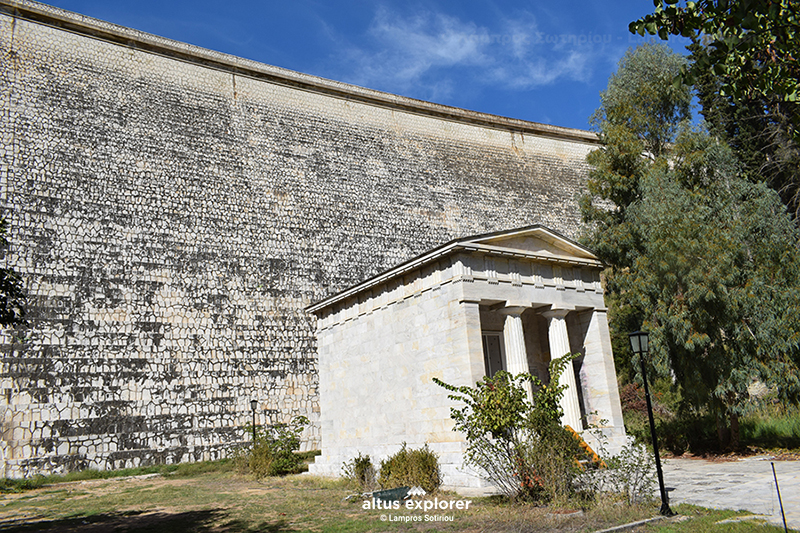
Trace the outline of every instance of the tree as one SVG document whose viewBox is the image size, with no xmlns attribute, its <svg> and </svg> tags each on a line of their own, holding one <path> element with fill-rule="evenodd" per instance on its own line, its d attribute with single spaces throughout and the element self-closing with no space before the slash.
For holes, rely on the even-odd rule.
<svg viewBox="0 0 800 533">
<path fill-rule="evenodd" d="M 631 23 L 629 27 L 630 31 L 642 35 L 646 32 L 666 40 L 671 35 L 690 37 L 706 36 L 710 43 L 696 58 L 690 69 L 686 70 L 686 81 L 692 82 L 694 76 L 710 69 L 723 80 L 721 87 L 724 93 L 739 99 L 763 97 L 770 98 L 777 96 L 781 101 L 800 103 L 800 68 L 797 61 L 797 43 L 800 39 L 800 5 L 794 0 L 708 0 L 688 1 L 681 7 L 678 0 L 654 0 L 655 12 Z M 799 125 L 796 106 L 793 121 L 795 136 Z"/>
<path fill-rule="evenodd" d="M 638 247 L 634 231 L 627 216 L 627 208 L 641 197 L 640 184 L 643 176 L 654 167 L 666 165 L 666 149 L 673 142 L 682 123 L 690 118 L 691 93 L 688 87 L 672 85 L 671 81 L 685 64 L 685 59 L 674 53 L 665 45 L 647 44 L 627 52 L 620 62 L 619 70 L 609 78 L 608 88 L 601 93 L 601 106 L 590 119 L 604 147 L 589 154 L 588 161 L 592 167 L 587 185 L 588 193 L 579 200 L 584 221 L 594 226 L 588 241 L 598 255 L 609 265 L 628 265 Z"/>
<path fill-rule="evenodd" d="M 753 182 L 764 181 L 779 193 L 784 203 L 796 220 L 800 220 L 800 148 L 787 133 L 790 107 L 796 105 L 790 102 L 777 101 L 774 97 L 768 100 L 763 97 L 734 99 L 721 93 L 722 80 L 709 69 L 694 75 L 695 88 L 704 118 L 710 133 L 729 144 L 743 166 L 744 175 Z M 690 59 L 694 62 L 705 53 L 708 46 L 695 41 L 688 48 L 691 52 Z"/>
<path fill-rule="evenodd" d="M 0 327 L 7 327 L 24 323 L 24 293 L 20 278 L 12 269 L 6 268 L 0 268 Z M 5 236 L 7 229 L 7 222 L 4 218 L 0 220 L 0 253 L 4 254 L 9 244 Z"/>
<path fill-rule="evenodd" d="M 647 44 L 625 54 L 616 73 L 611 76 L 607 90 L 601 93 L 601 107 L 590 117 L 604 147 L 589 154 L 588 161 L 593 167 L 587 184 L 588 194 L 579 199 L 585 223 L 593 224 L 586 243 L 609 265 L 627 265 L 637 247 L 636 237 L 626 217 L 626 210 L 640 195 L 639 186 L 641 179 L 656 160 L 663 159 L 664 150 L 674 139 L 680 123 L 690 118 L 691 93 L 687 87 L 674 85 L 672 81 L 686 64 L 686 60 L 663 45 Z M 633 377 L 636 371 L 630 360 L 626 333 L 639 328 L 641 319 L 632 307 L 619 300 L 613 272 L 609 271 L 606 280 L 611 333 L 617 367 L 621 375 Z"/>
<path fill-rule="evenodd" d="M 669 142 L 673 140 L 682 122 L 690 117 L 691 92 L 687 85 L 673 84 L 673 80 L 686 65 L 686 60 L 663 45 L 647 44 L 638 48 L 635 53 L 629 51 L 621 60 L 619 70 L 610 77 L 607 90 L 601 93 L 601 106 L 590 119 L 593 125 L 600 129 L 601 134 L 612 134 L 608 126 L 620 127 L 644 144 L 644 150 L 652 159 L 662 156 Z"/>
<path fill-rule="evenodd" d="M 642 250 L 627 270 L 620 273 L 616 281 L 626 300 L 645 317 L 643 327 L 651 331 L 652 344 L 663 368 L 669 368 L 680 388 L 683 399 L 696 409 L 705 405 L 717 416 L 720 445 L 738 446 L 738 418 L 748 406 L 748 387 L 755 378 L 774 386 L 790 400 L 800 388 L 797 377 L 800 300 L 797 279 L 800 274 L 799 235 L 776 194 L 763 184 L 753 184 L 739 176 L 738 163 L 729 148 L 703 133 L 687 132 L 679 137 L 672 154 L 673 168 L 650 172 L 642 182 L 642 199 L 630 208 L 630 218 L 642 242 Z"/>
<path fill-rule="evenodd" d="M 619 333 L 637 327 L 651 330 L 651 365 L 660 375 L 673 377 L 688 408 L 707 409 L 717 415 L 720 445 L 737 444 L 737 418 L 746 406 L 747 387 L 755 377 L 778 386 L 787 399 L 797 400 L 800 332 L 797 316 L 800 309 L 800 235 L 774 192 L 762 184 L 745 180 L 732 150 L 703 131 L 693 131 L 679 122 L 690 94 L 656 82 L 675 73 L 677 60 L 665 49 L 654 55 L 649 44 L 626 55 L 601 98 L 602 109 L 595 115 L 603 147 L 588 156 L 594 168 L 590 174 L 589 193 L 580 200 L 584 220 L 591 225 L 585 240 L 610 267 L 606 273 L 613 327 Z M 609 108 L 606 104 L 636 97 L 627 93 L 629 85 L 620 85 L 615 81 L 630 75 L 629 66 L 642 63 L 662 74 L 649 73 L 643 81 L 652 80 L 648 93 L 673 106 L 660 114 L 671 127 L 641 118 L 631 120 L 617 113 L 645 113 L 648 107 Z M 654 153 L 646 147 L 654 134 L 663 150 Z M 638 131 L 629 124 L 657 124 L 655 131 Z M 729 442 L 727 426 L 730 421 L 732 434 Z"/>
<path fill-rule="evenodd" d="M 684 83 L 696 86 L 705 117 L 713 134 L 719 135 L 733 147 L 752 181 L 765 181 L 779 193 L 795 218 L 800 218 L 800 69 L 797 59 L 797 44 L 800 40 L 800 4 L 795 0 L 701 0 L 680 6 L 678 0 L 655 0 L 656 12 L 630 24 L 630 32 L 658 34 L 663 40 L 674 34 L 693 38 L 692 60 L 680 77 Z"/>
</svg>

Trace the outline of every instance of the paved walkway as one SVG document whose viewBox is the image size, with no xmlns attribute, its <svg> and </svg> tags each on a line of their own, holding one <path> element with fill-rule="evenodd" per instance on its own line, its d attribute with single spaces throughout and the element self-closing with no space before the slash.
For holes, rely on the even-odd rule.
<svg viewBox="0 0 800 533">
<path fill-rule="evenodd" d="M 696 459 L 668 459 L 664 465 L 664 481 L 670 496 L 670 503 L 688 503 L 718 509 L 746 510 L 756 514 L 766 515 L 769 522 L 783 527 L 781 512 L 769 457 L 751 457 L 729 462 L 713 462 Z M 774 461 L 779 486 L 788 527 L 800 531 L 800 461 Z"/>
</svg>

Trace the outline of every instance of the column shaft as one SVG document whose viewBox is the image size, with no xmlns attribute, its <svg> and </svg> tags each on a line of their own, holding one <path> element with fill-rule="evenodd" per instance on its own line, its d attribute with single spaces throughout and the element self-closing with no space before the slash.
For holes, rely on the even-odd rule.
<svg viewBox="0 0 800 533">
<path fill-rule="evenodd" d="M 617 434 L 624 435 L 624 423 L 622 414 L 606 313 L 606 309 L 595 309 L 590 316 L 585 338 L 585 354 L 581 372 L 582 376 L 584 397 L 587 407 L 587 411 L 593 413 L 588 419 L 598 426 L 601 420 L 605 420 L 607 427 L 613 428 Z"/>
<path fill-rule="evenodd" d="M 572 361 L 564 369 L 559 379 L 559 385 L 567 387 L 562 397 L 560 404 L 564 413 L 562 419 L 562 424 L 571 426 L 576 432 L 583 429 L 582 425 L 580 407 Z M 548 336 L 550 347 L 551 360 L 571 353 L 565 317 L 568 312 L 567 310 L 552 310 L 542 314 L 549 320 Z"/>
<path fill-rule="evenodd" d="M 529 373 L 529 369 L 521 318 L 520 314 L 514 313 L 510 313 L 506 315 L 504 323 L 504 340 L 507 371 L 514 375 L 522 373 Z M 529 401 L 532 401 L 532 389 L 530 381 L 526 381 L 526 390 Z"/>
</svg>

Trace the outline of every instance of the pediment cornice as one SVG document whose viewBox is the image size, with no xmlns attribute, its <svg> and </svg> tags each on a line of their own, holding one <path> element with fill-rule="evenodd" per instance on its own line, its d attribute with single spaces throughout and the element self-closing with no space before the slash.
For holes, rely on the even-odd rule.
<svg viewBox="0 0 800 533">
<path fill-rule="evenodd" d="M 602 263 L 589 249 L 570 239 L 544 226 L 536 225 L 523 228 L 457 239 L 401 264 L 330 297 L 307 307 L 306 311 L 313 313 L 369 289 L 451 255 L 461 252 L 484 254 L 490 256 L 506 257 L 564 266 L 585 267 L 599 269 L 603 267 Z"/>
</svg>

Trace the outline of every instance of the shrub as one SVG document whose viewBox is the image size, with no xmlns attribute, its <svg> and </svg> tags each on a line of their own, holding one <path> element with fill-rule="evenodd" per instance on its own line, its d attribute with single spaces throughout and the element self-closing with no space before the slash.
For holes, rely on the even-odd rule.
<svg viewBox="0 0 800 533">
<path fill-rule="evenodd" d="M 303 461 L 301 456 L 295 453 L 300 448 L 300 436 L 304 428 L 309 422 L 305 416 L 297 416 L 288 424 L 277 424 L 267 428 L 256 428 L 256 438 L 249 449 L 241 449 L 237 459 L 241 469 L 251 473 L 258 479 L 268 476 L 286 475 L 302 471 Z"/>
<path fill-rule="evenodd" d="M 696 453 L 701 453 L 718 448 L 714 417 L 707 413 L 697 413 L 680 411 L 675 416 L 669 419 L 665 419 L 655 415 L 656 430 L 660 449 L 665 450 L 677 456 L 689 451 Z M 651 447 L 652 442 L 647 414 L 642 414 L 629 411 L 624 413 L 626 432 L 637 440 L 636 442 Z"/>
<path fill-rule="evenodd" d="M 610 493 L 619 496 L 629 504 L 643 503 L 653 499 L 656 481 L 654 457 L 650 451 L 643 445 L 632 442 L 623 447 L 619 454 L 606 460 L 607 468 L 585 471 L 580 478 L 580 485 L 592 492 Z"/>
<path fill-rule="evenodd" d="M 381 462 L 379 481 L 382 488 L 386 489 L 404 486 L 419 486 L 429 493 L 435 492 L 441 484 L 441 475 L 438 462 L 438 458 L 434 452 L 428 448 L 427 443 L 423 448 L 415 450 L 407 448 L 404 442 L 400 451 Z"/>
<path fill-rule="evenodd" d="M 376 472 L 369 455 L 362 456 L 359 452 L 357 457 L 343 463 L 342 468 L 343 476 L 352 482 L 362 491 L 370 491 L 376 489 Z"/>
<path fill-rule="evenodd" d="M 577 439 L 560 425 L 556 425 L 544 430 L 528 429 L 526 439 L 520 449 L 524 464 L 535 474 L 534 483 L 527 483 L 522 494 L 525 498 L 546 501 L 563 501 L 569 498 L 574 491 L 574 481 L 581 470 L 580 463 L 576 460 L 583 457 L 584 453 L 579 446 Z"/>
<path fill-rule="evenodd" d="M 550 382 L 547 386 L 531 374 L 512 375 L 501 371 L 491 378 L 486 377 L 474 387 L 454 387 L 434 378 L 436 383 L 455 393 L 448 397 L 465 403 L 461 408 L 451 408 L 451 417 L 455 422 L 456 429 L 464 433 L 467 440 L 465 462 L 483 472 L 485 478 L 511 499 L 547 501 L 565 498 L 573 492 L 574 481 L 581 470 L 575 458 L 583 457 L 584 453 L 575 437 L 561 426 L 562 411 L 559 403 L 565 387 L 557 385 L 559 377 L 566 367 L 577 355 L 569 355 L 552 360 L 549 366 Z M 529 380 L 534 386 L 533 404 L 528 403 L 524 383 Z"/>
</svg>

